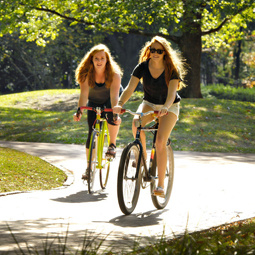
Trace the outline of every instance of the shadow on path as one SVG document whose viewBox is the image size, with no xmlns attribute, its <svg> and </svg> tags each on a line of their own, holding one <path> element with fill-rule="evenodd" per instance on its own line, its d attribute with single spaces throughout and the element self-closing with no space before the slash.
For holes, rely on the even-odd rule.
<svg viewBox="0 0 255 255">
<path fill-rule="evenodd" d="M 86 191 L 80 191 L 74 194 L 71 194 L 65 197 L 61 197 L 53 199 L 50 199 L 53 201 L 65 203 L 79 203 L 94 202 L 98 202 L 106 199 L 107 198 L 107 194 L 105 193 L 98 193 L 90 194 Z"/>
<path fill-rule="evenodd" d="M 163 219 L 164 218 L 160 218 L 160 215 L 165 212 L 169 210 L 167 209 L 163 209 L 165 210 L 153 210 L 142 213 L 133 214 L 129 215 L 124 215 L 111 219 L 109 222 L 117 226 L 124 227 L 136 227 L 157 225 L 161 223 Z"/>
</svg>

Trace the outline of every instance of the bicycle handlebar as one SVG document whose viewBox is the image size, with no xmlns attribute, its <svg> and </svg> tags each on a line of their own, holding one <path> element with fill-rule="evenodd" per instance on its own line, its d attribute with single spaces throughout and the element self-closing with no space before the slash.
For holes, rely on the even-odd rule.
<svg viewBox="0 0 255 255">
<path fill-rule="evenodd" d="M 145 116 L 146 116 L 150 114 L 158 114 L 159 111 L 149 111 L 144 113 L 140 112 L 134 112 L 128 109 L 123 109 L 122 108 L 121 113 L 127 112 L 133 115 L 137 115 L 142 117 Z"/>
<path fill-rule="evenodd" d="M 77 111 L 76 116 L 81 116 L 82 113 L 81 110 L 85 110 L 84 109 L 93 111 L 97 113 L 97 114 L 101 114 L 103 112 L 111 112 L 113 111 L 112 108 L 108 108 L 94 107 L 84 106 L 80 106 L 82 107 L 78 107 Z M 115 121 L 119 118 L 119 114 L 113 114 L 113 120 Z"/>
<path fill-rule="evenodd" d="M 137 115 L 141 117 L 146 116 L 150 114 L 157 114 L 160 112 L 158 111 L 149 111 L 144 113 L 142 112 L 134 112 L 129 109 L 123 109 L 122 107 L 121 112 L 121 114 L 127 112 L 133 115 Z M 78 112 L 79 111 L 84 109 L 94 111 L 96 112 L 97 111 L 97 107 L 82 106 L 78 108 Z M 111 108 L 100 108 L 101 111 L 107 112 L 111 112 L 114 110 Z"/>
<path fill-rule="evenodd" d="M 78 110 L 85 110 L 83 109 L 88 110 L 94 111 L 96 112 L 98 107 L 80 106 L 82 107 L 78 107 Z M 102 112 L 104 111 L 105 112 L 111 112 L 114 110 L 111 108 L 101 108 L 99 107 Z M 121 113 L 124 113 L 126 110 L 125 109 L 121 109 Z"/>
<path fill-rule="evenodd" d="M 83 109 L 88 110 L 95 111 L 96 113 L 97 109 L 98 108 L 100 108 L 101 111 L 104 112 L 102 111 L 108 112 L 112 112 L 112 109 L 110 108 L 106 108 L 94 107 L 84 106 L 80 106 L 82 107 L 78 107 L 78 110 L 85 110 Z"/>
</svg>

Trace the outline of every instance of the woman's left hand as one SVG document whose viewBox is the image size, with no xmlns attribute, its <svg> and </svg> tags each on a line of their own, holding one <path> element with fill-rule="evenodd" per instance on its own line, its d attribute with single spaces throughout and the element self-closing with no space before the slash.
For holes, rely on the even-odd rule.
<svg viewBox="0 0 255 255">
<path fill-rule="evenodd" d="M 166 115 L 168 112 L 168 108 L 163 106 L 159 112 L 158 115 L 160 117 Z"/>
</svg>

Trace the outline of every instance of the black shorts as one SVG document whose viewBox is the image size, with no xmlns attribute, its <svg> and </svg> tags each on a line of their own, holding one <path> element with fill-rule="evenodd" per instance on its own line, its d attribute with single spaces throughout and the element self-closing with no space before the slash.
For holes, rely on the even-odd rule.
<svg viewBox="0 0 255 255">
<path fill-rule="evenodd" d="M 89 129 L 88 136 L 86 143 L 86 148 L 89 148 L 91 133 L 92 135 L 92 128 L 96 119 L 96 112 L 88 110 L 87 111 L 87 120 Z M 88 106 L 90 107 L 111 108 L 111 104 L 110 99 L 103 104 L 97 104 L 93 102 L 89 101 L 87 105 Z M 113 113 L 111 112 L 102 112 L 101 117 L 106 119 L 108 124 L 112 125 L 116 125 L 113 120 Z"/>
</svg>

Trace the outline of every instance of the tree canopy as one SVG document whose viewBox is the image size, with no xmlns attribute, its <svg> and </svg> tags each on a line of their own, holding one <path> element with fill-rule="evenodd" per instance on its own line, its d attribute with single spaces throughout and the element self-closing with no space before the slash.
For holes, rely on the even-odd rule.
<svg viewBox="0 0 255 255">
<path fill-rule="evenodd" d="M 126 0 L 72 0 L 55 0 L 51 1 L 41 0 L 16 0 L 8 1 L 0 0 L 0 19 L 1 35 L 15 31 L 19 31 L 21 38 L 25 38 L 29 41 L 34 41 L 41 46 L 45 46 L 50 40 L 54 40 L 59 34 L 63 20 L 68 20 L 71 27 L 79 23 L 83 25 L 85 30 L 90 30 L 101 31 L 109 33 L 116 32 L 122 32 L 148 36 L 161 35 L 178 46 L 183 55 L 190 67 L 186 82 L 188 86 L 185 90 L 184 96 L 191 97 L 201 97 L 200 86 L 200 75 L 201 53 L 203 48 L 214 47 L 215 50 L 223 46 L 227 46 L 229 42 L 241 39 L 245 32 L 239 29 L 240 27 L 247 28 L 247 22 L 254 20 L 254 11 L 255 5 L 252 0 L 173 0 L 169 1 L 165 0 L 146 0 L 142 1 Z"/>
</svg>

